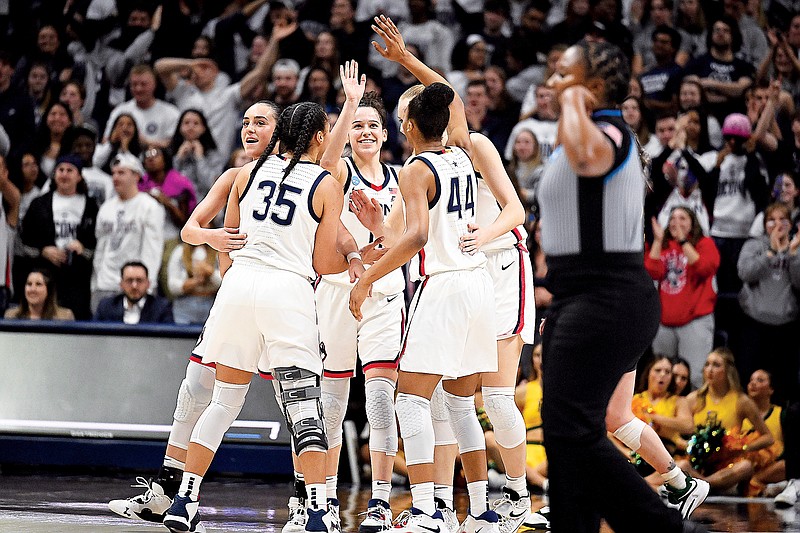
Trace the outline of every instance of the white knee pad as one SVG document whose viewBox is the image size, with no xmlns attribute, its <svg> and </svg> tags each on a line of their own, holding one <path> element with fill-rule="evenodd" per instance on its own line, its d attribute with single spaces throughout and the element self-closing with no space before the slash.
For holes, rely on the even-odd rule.
<svg viewBox="0 0 800 533">
<path fill-rule="evenodd" d="M 514 401 L 514 387 L 482 387 L 482 392 L 485 410 L 492 424 L 497 444 L 502 447 L 508 449 L 514 448 L 525 442 L 526 436 L 525 424 L 520 411 Z"/>
<path fill-rule="evenodd" d="M 433 392 L 431 399 L 431 413 L 433 424 L 435 440 L 435 444 L 439 446 L 457 444 L 457 441 L 449 420 L 449 413 L 446 405 L 441 380 Z"/>
<path fill-rule="evenodd" d="M 450 423 L 459 446 L 459 453 L 462 454 L 474 451 L 485 450 L 485 440 L 482 429 L 478 420 L 473 396 L 466 397 L 453 395 L 444 390 L 444 397 L 450 416 Z"/>
<path fill-rule="evenodd" d="M 398 393 L 395 408 L 400 427 L 400 433 L 403 438 L 407 465 L 412 465 L 433 463 L 434 451 L 434 438 L 430 410 L 430 401 L 422 397 L 404 393 Z"/>
<path fill-rule="evenodd" d="M 382 452 L 388 455 L 396 455 L 398 447 L 398 438 L 394 404 L 395 383 L 390 379 L 383 377 L 377 377 L 366 380 L 365 385 L 366 404 L 365 409 L 370 428 L 369 449 L 376 452 Z"/>
<path fill-rule="evenodd" d="M 640 439 L 642 433 L 647 426 L 647 424 L 638 418 L 634 417 L 632 420 L 621 426 L 612 434 L 631 450 L 635 452 L 641 447 Z"/>
<path fill-rule="evenodd" d="M 212 399 L 215 377 L 215 369 L 193 362 L 189 362 L 186 371 L 186 376 L 182 382 L 178 393 L 175 410 L 173 416 L 173 422 L 168 441 L 169 445 L 182 449 L 187 449 L 193 428 L 201 415 Z"/>
<path fill-rule="evenodd" d="M 342 427 L 347 408 L 350 386 L 350 379 L 337 379 L 323 378 L 321 384 L 321 401 L 328 445 L 328 449 L 334 448 L 342 445 L 342 436 L 343 432 Z"/>
<path fill-rule="evenodd" d="M 191 442 L 197 443 L 215 452 L 218 448 L 225 433 L 238 416 L 242 408 L 250 384 L 231 384 L 216 380 L 211 402 L 201 415 L 195 426 L 191 436 Z"/>
</svg>

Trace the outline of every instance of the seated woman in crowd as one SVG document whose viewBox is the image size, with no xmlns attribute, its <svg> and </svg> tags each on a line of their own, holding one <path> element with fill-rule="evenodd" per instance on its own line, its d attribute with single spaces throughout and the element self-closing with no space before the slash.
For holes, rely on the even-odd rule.
<svg viewBox="0 0 800 533">
<path fill-rule="evenodd" d="M 105 173 L 111 174 L 111 165 L 118 153 L 130 153 L 139 158 L 142 152 L 138 127 L 133 116 L 127 113 L 120 113 L 114 121 L 108 140 L 97 145 L 95 151 L 93 158 L 93 165 L 102 169 Z"/>
<path fill-rule="evenodd" d="M 193 183 L 197 193 L 198 199 L 203 199 L 223 169 L 223 165 L 229 154 L 221 154 L 218 149 L 210 130 L 205 116 L 201 111 L 194 109 L 186 109 L 181 115 L 178 121 L 178 125 L 169 148 L 174 155 L 173 161 L 175 170 L 188 178 Z"/>
<path fill-rule="evenodd" d="M 217 253 L 209 245 L 193 246 L 185 243 L 180 246 L 176 246 L 168 260 L 167 267 L 167 285 L 170 294 L 173 298 L 173 315 L 176 324 L 201 324 L 205 322 L 208 316 L 221 282 L 221 278 L 217 265 Z"/>
<path fill-rule="evenodd" d="M 742 391 L 732 352 L 726 348 L 717 348 L 708 355 L 703 371 L 704 382 L 700 389 L 691 393 L 687 398 L 696 425 L 703 426 L 718 424 L 732 437 L 723 441 L 726 445 L 706 459 L 701 467 L 702 473 L 697 471 L 688 460 L 679 461 L 679 467 L 693 476 L 708 481 L 712 489 L 721 492 L 735 487 L 741 482 L 749 480 L 754 473 L 754 465 L 751 454 L 771 446 L 775 441 L 771 432 L 765 423 L 755 403 Z M 752 437 L 744 444 L 739 437 L 745 420 L 749 421 L 753 429 Z"/>
<path fill-rule="evenodd" d="M 691 369 L 689 364 L 683 357 L 672 357 L 672 366 L 673 380 L 675 387 L 674 394 L 678 396 L 687 396 L 693 389 L 691 382 Z"/>
<path fill-rule="evenodd" d="M 515 394 L 515 403 L 522 413 L 527 432 L 526 465 L 526 476 L 528 484 L 546 491 L 548 487 L 547 470 L 547 460 L 543 442 L 543 436 L 541 424 L 541 405 L 542 395 L 541 378 L 542 346 L 540 341 L 533 347 L 531 372 L 526 382 L 517 386 Z"/>
<path fill-rule="evenodd" d="M 8 319 L 47 320 L 76 320 L 72 310 L 57 305 L 57 299 L 55 281 L 47 271 L 39 269 L 35 269 L 28 274 L 24 289 L 24 295 L 18 307 L 6 310 L 4 317 Z"/>
<path fill-rule="evenodd" d="M 758 455 L 760 460 L 755 463 L 755 475 L 751 478 L 748 492 L 748 496 L 759 496 L 768 483 L 776 483 L 784 480 L 786 476 L 785 462 L 782 458 L 784 444 L 781 423 L 782 408 L 772 403 L 772 397 L 774 392 L 771 373 L 759 368 L 751 376 L 747 388 L 747 395 L 754 401 L 765 423 L 772 433 L 775 440 L 773 445 L 760 451 Z M 742 433 L 746 436 L 753 430 L 752 425 L 746 419 L 742 427 Z"/>
<path fill-rule="evenodd" d="M 151 144 L 144 153 L 144 167 L 146 171 L 139 184 L 139 191 L 148 192 L 165 207 L 166 215 L 164 235 L 165 241 L 174 240 L 178 238 L 180 231 L 197 204 L 197 199 L 194 186 L 190 180 L 173 167 L 173 160 L 169 150 Z"/>
<path fill-rule="evenodd" d="M 700 376 L 706 354 L 710 352 L 713 345 L 716 292 L 714 285 L 714 276 L 719 266 L 719 254 L 712 239 L 703 235 L 698 219 L 693 210 L 687 207 L 675 207 L 670 215 L 668 228 L 662 228 L 656 219 L 652 220 L 654 240 L 652 245 L 646 245 L 645 268 L 658 285 L 662 309 L 661 323 L 653 343 L 653 352 L 671 357 L 680 356 L 688 360 L 697 379 L 696 386 L 701 385 Z"/>
<path fill-rule="evenodd" d="M 63 102 L 53 102 L 46 110 L 35 134 L 34 141 L 34 150 L 39 160 L 40 168 L 50 178 L 55 167 L 55 163 L 58 157 L 67 153 L 71 141 L 69 134 L 72 123 L 72 114 L 68 107 Z"/>
</svg>

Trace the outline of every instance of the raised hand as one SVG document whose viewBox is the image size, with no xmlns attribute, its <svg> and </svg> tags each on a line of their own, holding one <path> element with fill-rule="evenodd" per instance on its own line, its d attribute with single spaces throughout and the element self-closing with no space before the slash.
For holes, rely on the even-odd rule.
<svg viewBox="0 0 800 533">
<path fill-rule="evenodd" d="M 372 41 L 372 45 L 383 57 L 392 61 L 400 63 L 408 53 L 402 36 L 392 20 L 384 15 L 375 16 L 372 28 L 385 41 L 385 48 L 380 46 L 376 41 Z"/>
<path fill-rule="evenodd" d="M 278 24 L 274 25 L 270 38 L 277 41 L 280 41 L 292 34 L 297 30 L 298 26 L 297 21 L 293 21 L 286 24 Z"/>
<path fill-rule="evenodd" d="M 345 62 L 345 65 L 340 66 L 340 76 L 343 89 L 347 100 L 358 103 L 364 94 L 366 85 L 366 75 L 362 74 L 360 78 L 358 72 L 358 62 L 350 60 Z"/>
<path fill-rule="evenodd" d="M 654 238 L 654 242 L 659 242 L 659 243 L 663 240 L 664 236 L 664 229 L 659 223 L 656 217 L 651 217 L 651 224 Z"/>
<path fill-rule="evenodd" d="M 383 211 L 379 202 L 375 198 L 370 199 L 363 191 L 355 190 L 350 195 L 349 209 L 357 216 L 362 225 L 375 234 L 383 222 Z"/>
</svg>

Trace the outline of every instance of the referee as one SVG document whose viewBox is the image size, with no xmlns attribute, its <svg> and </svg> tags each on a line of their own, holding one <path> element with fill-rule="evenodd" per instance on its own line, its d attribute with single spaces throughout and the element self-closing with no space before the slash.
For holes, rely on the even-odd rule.
<svg viewBox="0 0 800 533">
<path fill-rule="evenodd" d="M 646 177 L 637 142 L 615 108 L 628 91 L 629 63 L 618 47 L 607 43 L 582 41 L 564 53 L 549 84 L 557 90 L 562 109 L 556 148 L 542 177 L 539 197 L 542 222 L 542 246 L 547 258 L 549 282 L 554 299 L 543 329 L 543 430 L 549 465 L 550 522 L 555 533 L 597 533 L 603 517 L 616 533 L 636 532 L 667 533 L 707 531 L 701 525 L 683 521 L 680 512 L 667 508 L 607 438 L 605 418 L 609 402 L 622 377 L 636 368 L 637 362 L 655 336 L 660 320 L 660 299 L 643 265 L 643 207 Z"/>
</svg>

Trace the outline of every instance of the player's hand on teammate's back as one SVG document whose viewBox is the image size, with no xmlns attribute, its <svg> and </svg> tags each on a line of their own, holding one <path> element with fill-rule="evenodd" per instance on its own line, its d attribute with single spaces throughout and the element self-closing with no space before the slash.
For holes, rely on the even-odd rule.
<svg viewBox="0 0 800 533">
<path fill-rule="evenodd" d="M 461 236 L 459 240 L 459 247 L 462 252 L 471 255 L 473 255 L 480 250 L 482 246 L 486 244 L 487 240 L 483 231 L 476 225 L 472 224 L 468 224 L 468 228 L 469 232 Z"/>
<path fill-rule="evenodd" d="M 240 234 L 238 228 L 227 228 L 212 229 L 208 234 L 208 243 L 211 247 L 220 252 L 229 252 L 241 249 L 246 243 L 247 234 Z"/>
</svg>

